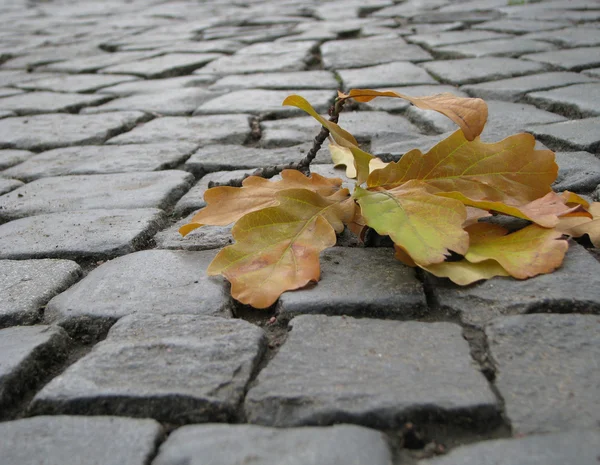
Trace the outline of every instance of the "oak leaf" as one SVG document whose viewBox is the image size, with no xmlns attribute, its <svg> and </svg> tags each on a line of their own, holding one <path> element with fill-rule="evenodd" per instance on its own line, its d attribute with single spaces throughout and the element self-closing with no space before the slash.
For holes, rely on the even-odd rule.
<svg viewBox="0 0 600 465">
<path fill-rule="evenodd" d="M 422 265 L 443 262 L 450 250 L 462 254 L 466 253 L 468 246 L 468 235 L 461 227 L 467 216 L 465 207 L 461 202 L 431 194 L 417 183 L 408 183 L 389 190 L 370 191 L 357 187 L 353 195 L 357 200 L 361 208 L 361 213 L 368 225 L 382 235 L 389 235 L 395 244 L 403 248 L 417 264 Z"/>
<path fill-rule="evenodd" d="M 600 202 L 593 202 L 587 209 L 592 218 L 582 212 L 576 213 L 563 217 L 556 228 L 564 233 L 574 237 L 579 237 L 587 234 L 594 247 L 600 247 Z"/>
<path fill-rule="evenodd" d="M 343 189 L 327 198 L 309 189 L 286 189 L 276 193 L 277 205 L 246 214 L 232 227 L 232 235 L 236 242 L 220 251 L 207 269 L 209 275 L 221 274 L 231 282 L 231 295 L 239 301 L 257 308 L 266 308 L 272 305 L 283 292 L 303 287 L 310 281 L 317 281 L 320 277 L 319 254 L 323 250 L 336 244 L 336 232 L 342 232 L 345 222 L 350 222 L 355 215 L 355 203 L 350 199 L 348 189 Z"/>
<path fill-rule="evenodd" d="M 482 131 L 487 120 L 488 112 L 487 105 L 482 99 L 476 98 L 468 98 L 458 97 L 450 93 L 444 93 L 431 96 L 421 97 L 414 97 L 390 91 L 378 91 L 367 89 L 353 89 L 347 94 L 339 93 L 339 98 L 351 98 L 359 102 L 367 102 L 377 97 L 390 97 L 401 98 L 409 101 L 417 107 L 426 110 L 432 110 L 445 115 L 459 126 L 467 139 L 470 141 L 475 139 Z"/>
<path fill-rule="evenodd" d="M 367 187 L 382 187 L 388 189 L 413 179 L 421 180 L 441 192 L 459 192 L 469 199 L 496 201 L 518 205 L 533 201 L 551 192 L 551 184 L 557 178 L 558 168 L 554 159 L 554 153 L 548 150 L 534 150 L 535 140 L 530 134 L 516 134 L 496 143 L 485 143 L 477 139 L 468 142 L 461 131 L 457 131 L 446 139 L 440 142 L 424 155 L 418 149 L 407 152 L 398 162 L 389 164 L 383 169 L 374 171 L 368 176 Z"/>
<path fill-rule="evenodd" d="M 184 236 L 195 229 L 204 225 L 224 226 L 235 222 L 245 214 L 278 204 L 277 193 L 284 189 L 297 188 L 303 188 L 311 190 L 325 197 L 333 194 L 339 190 L 342 183 L 341 179 L 335 178 L 327 178 L 314 173 L 309 178 L 296 170 L 284 170 L 281 174 L 282 180 L 275 182 L 256 176 L 250 176 L 243 181 L 242 188 L 223 186 L 215 187 L 207 190 L 204 196 L 207 206 L 198 212 L 189 223 L 181 227 L 179 232 Z"/>
</svg>

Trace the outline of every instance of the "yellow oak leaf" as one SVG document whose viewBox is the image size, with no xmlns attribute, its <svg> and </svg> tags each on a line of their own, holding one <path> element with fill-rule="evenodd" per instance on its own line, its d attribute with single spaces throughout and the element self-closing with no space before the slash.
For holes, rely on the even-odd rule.
<svg viewBox="0 0 600 465">
<path fill-rule="evenodd" d="M 498 276 L 509 276 L 509 274 L 496 260 L 486 260 L 476 263 L 472 263 L 463 259 L 464 260 L 449 262 L 444 262 L 421 267 L 435 276 L 448 278 L 456 284 L 463 286 L 469 285 L 475 282 L 492 278 Z"/>
<path fill-rule="evenodd" d="M 311 281 L 318 281 L 320 276 L 319 252 L 336 244 L 336 232 L 342 232 L 345 222 L 351 221 L 355 214 L 355 203 L 349 199 L 349 190 L 343 189 L 328 197 L 307 189 L 285 189 L 276 194 L 278 205 L 245 214 L 232 228 L 232 235 L 236 242 L 220 251 L 207 269 L 209 275 L 221 274 L 231 282 L 231 295 L 239 301 L 257 308 L 266 308 L 272 305 L 283 292 L 303 287 Z"/>
<path fill-rule="evenodd" d="M 285 170 L 281 172 L 282 179 L 276 182 L 256 176 L 250 176 L 243 181 L 241 188 L 225 186 L 215 187 L 207 190 L 204 196 L 207 206 L 194 215 L 189 223 L 181 227 L 179 231 L 183 236 L 203 225 L 213 225 L 222 226 L 230 224 L 236 221 L 244 215 L 250 212 L 278 204 L 277 193 L 282 190 L 293 188 L 303 188 L 311 190 L 326 197 L 340 190 L 342 182 L 340 178 L 326 178 L 315 173 L 308 177 L 296 170 Z"/>
<path fill-rule="evenodd" d="M 465 207 L 461 202 L 430 194 L 419 183 L 409 183 L 389 190 L 370 191 L 357 187 L 353 195 L 357 200 L 361 208 L 361 213 L 368 225 L 382 235 L 389 235 L 393 241 L 407 252 L 416 264 L 425 265 L 442 262 L 450 250 L 464 255 L 468 247 L 468 235 L 461 227 L 467 216 Z"/>
<path fill-rule="evenodd" d="M 482 132 L 487 120 L 488 112 L 487 104 L 482 99 L 476 98 L 468 98 L 458 97 L 450 93 L 444 93 L 431 96 L 419 97 L 414 97 L 390 91 L 378 91 L 367 89 L 353 89 L 348 94 L 338 93 L 340 98 L 351 98 L 359 102 L 367 102 L 377 97 L 390 97 L 401 98 L 409 101 L 417 107 L 426 110 L 432 110 L 445 115 L 459 126 L 467 139 L 469 141 L 473 140 Z"/>
<path fill-rule="evenodd" d="M 346 176 L 351 179 L 356 178 L 357 174 L 356 169 L 354 163 L 354 157 L 350 149 L 346 148 L 334 143 L 330 143 L 328 147 L 331 155 L 331 157 L 335 167 L 342 165 L 346 166 Z"/>
<path fill-rule="evenodd" d="M 471 242 L 465 257 L 470 263 L 478 263 L 488 260 L 495 260 L 512 276 L 519 279 L 523 279 L 546 273 L 550 273 L 561 265 L 568 247 L 568 243 L 561 239 L 562 233 L 553 229 L 549 229 L 533 224 L 513 233 L 504 235 L 506 230 L 494 224 L 479 223 L 467 228 L 470 234 Z"/>
<path fill-rule="evenodd" d="M 329 130 L 332 137 L 339 146 L 349 149 L 353 156 L 357 179 L 359 184 L 365 182 L 369 174 L 369 165 L 374 156 L 363 150 L 358 147 L 358 143 L 354 137 L 348 132 L 343 129 L 338 125 L 324 118 L 316 112 L 307 100 L 300 96 L 296 95 L 290 95 L 283 102 L 283 106 L 293 106 L 303 110 L 317 120 L 323 126 Z"/>
<path fill-rule="evenodd" d="M 600 202 L 594 202 L 588 206 L 587 210 L 592 217 L 591 219 L 583 212 L 571 214 L 561 218 L 559 225 L 555 228 L 564 233 L 574 237 L 579 237 L 587 234 L 594 247 L 600 247 Z"/>
<path fill-rule="evenodd" d="M 425 155 L 416 149 L 408 152 L 397 162 L 388 164 L 385 168 L 371 172 L 367 181 L 367 187 L 382 187 L 388 189 L 413 179 L 421 180 L 441 192 L 459 192 L 466 197 L 475 200 L 497 201 L 517 205 L 529 203 L 551 192 L 551 185 L 559 171 L 554 159 L 554 153 L 548 150 L 534 150 L 535 140 L 530 134 L 516 134 L 496 143 L 485 143 L 477 139 L 468 142 L 461 131 L 457 131 L 436 145 Z"/>
</svg>

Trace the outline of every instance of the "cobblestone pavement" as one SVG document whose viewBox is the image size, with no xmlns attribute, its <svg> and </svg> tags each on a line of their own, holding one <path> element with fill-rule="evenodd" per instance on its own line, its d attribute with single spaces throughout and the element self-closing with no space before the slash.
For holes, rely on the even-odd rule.
<svg viewBox="0 0 600 465">
<path fill-rule="evenodd" d="M 323 255 L 322 282 L 312 288 L 284 294 L 270 311 L 255 311 L 235 305 L 223 280 L 205 276 L 206 267 L 219 248 L 231 242 L 230 227 L 200 228 L 183 240 L 176 231 L 201 206 L 209 181 L 229 181 L 258 167 L 301 159 L 319 128 L 313 119 L 280 104 L 287 94 L 299 93 L 325 112 L 339 90 L 360 87 L 395 89 L 416 96 L 445 91 L 487 99 L 491 113 L 483 140 L 496 140 L 522 130 L 535 134 L 539 144 L 556 151 L 560 172 L 554 188 L 600 199 L 600 1 L 450 0 L 104 0 L 1 0 L 0 13 L 0 465 L 70 465 L 397 464 L 439 465 L 492 464 L 597 465 L 600 459 L 600 264 L 597 251 L 573 242 L 562 269 L 526 282 L 500 278 L 463 288 L 419 274 L 397 263 L 388 247 L 362 247 L 347 236 Z M 377 100 L 348 109 L 339 121 L 374 153 L 393 160 L 412 147 L 428 148 L 454 127 L 446 119 L 399 101 Z M 327 153 L 319 153 L 313 172 L 335 174 Z"/>
</svg>

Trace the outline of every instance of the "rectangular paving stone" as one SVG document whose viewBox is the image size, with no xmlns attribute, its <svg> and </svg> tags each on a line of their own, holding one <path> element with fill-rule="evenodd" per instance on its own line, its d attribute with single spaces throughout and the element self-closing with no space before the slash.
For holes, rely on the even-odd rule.
<svg viewBox="0 0 600 465">
<path fill-rule="evenodd" d="M 6 111 L 0 111 L 0 119 L 2 119 L 10 117 L 17 116 L 14 112 Z"/>
<path fill-rule="evenodd" d="M 277 305 L 279 317 L 287 320 L 301 314 L 347 315 L 353 316 L 411 319 L 422 315 L 428 310 L 422 285 L 415 275 L 415 270 L 405 266 L 396 260 L 390 248 L 368 248 L 362 249 L 337 247 L 325 251 L 321 256 L 321 280 L 312 287 L 282 294 Z M 360 281 L 361 286 L 355 285 Z"/>
<path fill-rule="evenodd" d="M 106 144 L 136 144 L 180 142 L 190 142 L 198 144 L 208 144 L 222 142 L 236 144 L 242 144 L 250 134 L 249 115 L 245 114 L 237 115 L 217 115 L 190 117 L 162 117 L 140 126 L 129 132 L 110 139 Z"/>
<path fill-rule="evenodd" d="M 380 65 L 355 69 L 341 69 L 337 71 L 341 78 L 345 88 L 349 89 L 356 88 L 370 88 L 390 86 L 397 86 L 423 84 L 435 84 L 436 82 L 426 71 L 411 63 L 407 62 L 393 62 Z"/>
<path fill-rule="evenodd" d="M 180 216 L 186 215 L 207 205 L 204 200 L 204 194 L 209 187 L 209 183 L 226 183 L 232 180 L 241 178 L 247 174 L 249 175 L 256 170 L 253 169 L 241 169 L 243 170 L 224 171 L 212 172 L 202 177 L 176 204 L 174 210 L 174 214 Z"/>
<path fill-rule="evenodd" d="M 534 73 L 544 70 L 544 66 L 538 63 L 534 63 L 511 58 L 495 57 L 481 57 L 483 58 L 448 60 L 444 60 L 427 62 L 421 65 L 431 74 L 443 82 L 459 85 L 499 79 Z"/>
<path fill-rule="evenodd" d="M 72 93 L 60 93 L 40 91 L 20 94 L 10 97 L 0 98 L 0 110 L 11 111 L 19 115 L 25 115 L 46 113 L 65 112 L 74 113 L 86 106 L 93 105 L 98 105 L 105 102 L 110 99 L 105 95 L 84 95 Z"/>
<path fill-rule="evenodd" d="M 96 115 L 83 115 L 55 114 L 8 118 L 0 120 L 0 148 L 34 150 L 38 151 L 77 145 L 89 145 L 100 144 L 110 137 L 130 129 L 139 122 L 149 119 L 143 112 L 115 112 L 110 114 Z"/>
<path fill-rule="evenodd" d="M 219 171 L 228 171 L 254 169 L 276 165 L 298 162 L 303 159 L 312 147 L 310 143 L 295 146 L 276 149 L 266 149 L 254 147 L 247 147 L 238 145 L 222 144 L 209 145 L 198 149 L 183 165 L 183 169 L 192 172 L 198 179 L 208 173 Z M 331 163 L 331 158 L 326 149 L 321 149 L 312 163 Z"/>
<path fill-rule="evenodd" d="M 106 340 L 96 345 L 92 351 L 46 385 L 35 397 L 31 405 L 31 412 L 38 414 L 118 415 L 133 417 L 148 417 L 175 425 L 213 421 L 230 421 L 234 419 L 248 383 L 268 345 L 264 331 L 254 325 L 242 320 L 184 314 L 175 315 L 139 314 L 125 317 L 113 326 Z"/>
<path fill-rule="evenodd" d="M 153 239 L 158 249 L 177 249 L 193 251 L 202 250 L 220 249 L 233 243 L 231 232 L 232 225 L 226 226 L 214 226 L 206 225 L 196 229 L 189 233 L 184 237 L 179 233 L 179 229 L 184 225 L 190 222 L 196 211 L 175 223 L 170 227 L 156 234 Z"/>
<path fill-rule="evenodd" d="M 589 76 L 596 79 L 600 78 L 600 67 L 598 68 L 594 68 L 586 70 L 581 73 L 584 75 Z"/>
<path fill-rule="evenodd" d="M 526 437 L 518 438 L 490 440 L 459 447 L 451 451 L 446 455 L 428 460 L 419 461 L 418 465 L 480 465 L 483 458 L 496 465 L 508 465 L 512 464 L 527 465 L 537 465 L 542 463 L 546 465 L 596 465 L 598 445 L 600 441 L 600 434 L 596 431 L 573 431 L 569 432 L 540 435 L 531 435 Z"/>
<path fill-rule="evenodd" d="M 544 63 L 556 67 L 573 71 L 580 71 L 587 68 L 593 68 L 600 65 L 600 47 L 582 47 L 580 48 L 574 48 L 566 50 L 554 51 L 523 55 L 521 58 L 525 60 L 530 60 L 534 62 Z"/>
<path fill-rule="evenodd" d="M 124 97 L 142 94 L 159 93 L 170 90 L 181 89 L 192 87 L 201 87 L 205 85 L 212 84 L 218 77 L 206 73 L 206 75 L 195 75 L 181 76 L 161 79 L 141 80 L 123 83 L 108 87 L 103 88 L 97 91 L 98 94 L 109 94 Z M 110 77 L 114 78 L 123 76 L 113 76 L 105 75 L 105 77 Z"/>
<path fill-rule="evenodd" d="M 101 105 L 93 107 L 84 108 L 80 113 L 89 114 L 116 111 L 137 110 L 160 115 L 177 116 L 191 115 L 194 110 L 203 103 L 220 96 L 222 94 L 198 88 L 185 88 L 168 90 L 158 93 L 136 95 L 117 99 Z"/>
<path fill-rule="evenodd" d="M 278 53 L 246 54 L 239 52 L 233 55 L 220 57 L 202 68 L 199 72 L 204 73 L 221 75 L 261 73 L 301 71 L 305 69 L 308 59 L 306 51 L 302 50 L 288 51 Z"/>
<path fill-rule="evenodd" d="M 95 335 L 104 333 L 117 319 L 130 314 L 140 314 L 152 313 L 163 314 L 184 313 L 200 315 L 231 316 L 231 302 L 228 286 L 223 279 L 206 276 L 206 270 L 217 251 L 201 251 L 195 252 L 160 250 L 148 250 L 132 253 L 107 262 L 92 271 L 79 283 L 51 300 L 48 305 L 45 314 L 46 321 L 58 323 L 73 335 L 81 333 Z"/>
<path fill-rule="evenodd" d="M 489 40 L 436 47 L 435 52 L 442 57 L 446 58 L 472 58 L 490 56 L 495 56 L 516 57 L 528 53 L 543 52 L 556 49 L 553 45 L 545 42 L 521 38 L 511 38 L 509 39 L 501 39 Z"/>
<path fill-rule="evenodd" d="M 129 145 L 115 146 L 115 145 L 71 147 L 50 150 L 26 159 L 25 161 L 2 172 L 2 176 L 11 176 L 28 182 L 43 177 L 67 175 L 102 174 L 130 172 L 158 171 L 174 168 L 184 162 L 197 147 L 196 143 L 174 142 L 172 143 Z"/>
<path fill-rule="evenodd" d="M 566 21 L 561 21 L 558 16 L 557 21 L 548 21 L 527 19 L 523 20 L 513 19 L 508 18 L 484 22 L 471 27 L 475 30 L 479 29 L 481 30 L 503 32 L 508 33 L 521 34 L 540 31 L 546 31 L 559 29 L 568 24 Z"/>
<path fill-rule="evenodd" d="M 240 463 L 252 463 L 256 465 L 270 465 L 281 463 L 292 465 L 362 465 L 367 463 L 374 465 L 391 465 L 391 454 L 383 434 L 377 431 L 353 425 L 337 425 L 330 427 L 312 427 L 279 429 L 250 425 L 207 424 L 182 427 L 173 432 L 161 447 L 153 465 L 174 465 L 184 463 L 191 465 L 218 465 Z"/>
<path fill-rule="evenodd" d="M 128 52 L 108 53 L 78 57 L 63 61 L 46 65 L 41 68 L 44 71 L 74 73 L 92 73 L 104 68 L 122 63 L 126 63 L 156 56 L 158 52 L 150 51 L 148 52 Z"/>
<path fill-rule="evenodd" d="M 498 277 L 465 287 L 460 287 L 445 279 L 436 278 L 427 274 L 432 296 L 438 308 L 450 315 L 457 315 L 463 324 L 471 326 L 481 327 L 494 318 L 505 315 L 536 313 L 600 313 L 600 263 L 583 248 L 575 243 L 571 243 L 562 266 L 552 273 L 525 280 L 518 280 L 511 278 Z"/>
<path fill-rule="evenodd" d="M 540 91 L 582 83 L 592 82 L 597 81 L 593 78 L 578 73 L 570 72 L 549 72 L 482 83 L 466 85 L 460 88 L 472 97 L 479 97 L 484 99 L 503 100 L 515 102 L 521 99 L 529 92 Z"/>
<path fill-rule="evenodd" d="M 4 439 L 0 444 L 0 455 L 4 464 L 42 463 L 46 465 L 96 465 L 101 463 L 105 465 L 146 465 L 153 455 L 157 444 L 164 435 L 163 428 L 156 421 L 149 419 L 136 419 L 93 416 L 41 416 L 0 423 L 0 436 Z"/>
<path fill-rule="evenodd" d="M 407 44 L 401 37 L 391 39 L 371 38 L 328 41 L 321 46 L 324 67 L 328 69 L 336 69 L 359 68 L 399 61 L 418 62 L 432 59 L 431 55 L 419 46 Z"/>
<path fill-rule="evenodd" d="M 27 325 L 34 324 L 40 318 L 42 309 L 50 299 L 70 286 L 80 278 L 82 271 L 77 263 L 65 260 L 43 259 L 45 260 L 0 260 L 0 274 L 3 278 L 0 284 L 0 328 L 17 325 Z"/>
<path fill-rule="evenodd" d="M 529 130 L 533 135 L 554 150 L 581 150 L 595 153 L 600 151 L 600 133 L 597 131 L 600 123 L 600 117 L 561 122 L 552 124 L 547 124 L 531 127 Z"/>
<path fill-rule="evenodd" d="M 63 328 L 39 325 L 37 326 L 18 326 L 0 329 L 0 408 L 7 408 L 20 400 L 25 393 L 32 389 L 36 388 L 40 380 L 59 363 L 66 359 L 69 348 L 69 338 Z M 4 437 L 1 444 L 6 444 Z"/>
<path fill-rule="evenodd" d="M 575 27 L 568 27 L 564 29 L 540 32 L 536 32 L 525 35 L 523 38 L 537 40 L 541 40 L 553 43 L 561 46 L 568 47 L 595 46 L 600 45 L 600 32 L 597 28 L 591 27 L 585 27 L 585 25 L 579 25 Z"/>
<path fill-rule="evenodd" d="M 8 97 L 21 94 L 24 92 L 20 90 L 19 89 L 7 88 L 1 88 L 0 86 L 0 98 Z"/>
<path fill-rule="evenodd" d="M 600 408 L 597 400 L 600 396 L 600 375 L 594 366 L 600 357 L 600 347 L 597 343 L 600 324 L 599 316 L 587 315 L 537 315 L 512 316 L 495 320 L 485 327 L 490 353 L 496 365 L 495 385 L 504 399 L 507 416 L 515 433 L 524 434 L 592 429 L 598 427 Z"/>
<path fill-rule="evenodd" d="M 13 179 L 1 178 L 0 179 L 0 195 L 2 195 L 20 187 L 24 185 L 24 183 L 18 180 Z"/>
<path fill-rule="evenodd" d="M 108 76 L 93 74 L 81 74 L 79 75 L 69 75 L 58 77 L 52 77 L 39 79 L 16 85 L 20 89 L 41 91 L 64 92 L 74 92 L 89 93 L 105 87 L 113 86 L 125 82 L 137 81 L 138 78 L 131 76 Z"/>
<path fill-rule="evenodd" d="M 495 39 L 504 39 L 512 37 L 511 35 L 488 31 L 465 30 L 461 31 L 455 31 L 439 32 L 424 34 L 417 34 L 406 37 L 406 40 L 411 43 L 425 46 L 429 48 L 438 47 L 444 45 L 467 43 L 474 43 L 480 41 Z"/>
<path fill-rule="evenodd" d="M 104 175 L 84 175 L 41 178 L 0 197 L 0 219 L 9 220 L 40 214 L 93 209 L 109 209 L 166 208 L 173 204 L 190 188 L 193 178 L 191 174 L 176 170 L 155 172 L 123 173 Z"/>
<path fill-rule="evenodd" d="M 405 322 L 318 315 L 301 315 L 290 321 L 291 330 L 285 343 L 266 367 L 259 374 L 245 401 L 245 413 L 250 423 L 281 427 L 351 423 L 383 429 L 396 427 L 408 421 L 415 422 L 425 419 L 468 419 L 476 423 L 480 420 L 493 424 L 497 416 L 496 400 L 483 376 L 475 367 L 470 357 L 468 343 L 462 338 L 460 326 L 448 323 Z"/>
<path fill-rule="evenodd" d="M 564 115 L 571 118 L 583 118 L 593 116 L 600 116 L 600 83 L 588 83 L 584 84 L 577 84 L 547 91 L 533 92 L 526 95 L 526 101 L 546 110 Z"/>
<path fill-rule="evenodd" d="M 556 180 L 553 185 L 553 190 L 558 191 L 568 190 L 579 193 L 588 193 L 594 191 L 600 184 L 600 159 L 592 154 L 585 152 L 556 152 L 556 161 L 559 167 L 559 172 Z"/>
<path fill-rule="evenodd" d="M 303 110 L 290 106 L 282 106 L 282 102 L 290 95 L 295 93 L 291 90 L 271 90 L 249 89 L 245 90 L 234 91 L 208 101 L 202 104 L 195 110 L 194 115 L 220 114 L 235 113 L 260 114 L 270 114 L 280 116 L 286 116 L 304 114 Z M 332 90 L 302 90 L 302 96 L 319 112 L 326 112 L 337 94 Z"/>
<path fill-rule="evenodd" d="M 223 77 L 210 86 L 211 90 L 267 89 L 275 90 L 288 89 L 337 89 L 339 84 L 332 73 L 328 71 L 318 70 L 312 71 L 285 72 L 277 73 L 259 73 L 243 75 L 233 75 Z"/>
<path fill-rule="evenodd" d="M 66 212 L 38 215 L 11 221 L 0 226 L 0 259 L 63 258 L 81 259 L 85 257 L 90 258 L 106 258 L 130 253 L 145 245 L 148 239 L 154 235 L 166 222 L 166 217 L 163 211 L 158 209 L 128 209 L 112 210 L 98 209 L 93 210 Z"/>
<path fill-rule="evenodd" d="M 99 72 L 102 74 L 125 74 L 144 77 L 150 79 L 170 77 L 187 74 L 224 55 L 221 54 L 210 53 L 169 53 L 161 56 L 123 63 L 118 64 L 104 68 Z"/>
</svg>

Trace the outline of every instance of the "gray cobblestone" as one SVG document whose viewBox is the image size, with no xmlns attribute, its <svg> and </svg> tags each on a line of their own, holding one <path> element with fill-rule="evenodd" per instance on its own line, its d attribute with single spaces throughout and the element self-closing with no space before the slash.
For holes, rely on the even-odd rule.
<svg viewBox="0 0 600 465">
<path fill-rule="evenodd" d="M 133 130 L 110 139 L 107 144 L 133 144 L 168 143 L 174 139 L 180 142 L 190 142 L 200 144 L 206 144 L 222 142 L 233 143 L 243 143 L 250 133 L 249 120 L 249 115 L 214 115 L 198 117 L 167 117 L 159 118 L 148 123 L 137 127 Z M 98 117 L 104 115 L 94 115 Z"/>
<path fill-rule="evenodd" d="M 147 242 L 166 221 L 164 211 L 156 209 L 142 209 L 112 210 L 99 209 L 93 210 L 43 214 L 15 220 L 0 226 L 0 259 L 61 258 L 79 259 L 84 257 L 103 258 L 131 253 Z"/>
<path fill-rule="evenodd" d="M 136 124 L 149 118 L 142 112 L 118 112 L 108 115 L 83 115 L 53 114 L 14 118 L 6 118 L 0 121 L 0 148 L 12 148 L 30 150 L 46 150 L 54 148 L 78 145 L 90 145 L 103 143 L 109 137 L 132 128 Z"/>
<path fill-rule="evenodd" d="M 233 420 L 238 405 L 243 397 L 247 383 L 266 349 L 266 338 L 262 330 L 245 321 L 185 314 L 174 315 L 140 314 L 123 318 L 112 327 L 106 340 L 98 344 L 92 351 L 46 385 L 32 401 L 31 411 L 36 413 L 106 415 L 118 415 L 152 418 L 173 424 Z"/>
<path fill-rule="evenodd" d="M 527 94 L 526 99 L 537 106 L 553 112 L 574 118 L 583 118 L 593 116 L 600 116 L 600 110 L 598 107 L 600 104 L 600 83 L 590 83 L 588 84 L 578 84 L 551 90 Z"/>
<path fill-rule="evenodd" d="M 23 162 L 4 171 L 2 175 L 14 177 L 28 182 L 43 177 L 67 175 L 101 174 L 143 171 L 155 171 L 173 168 L 185 161 L 196 148 L 196 144 L 188 143 L 156 144 L 109 146 L 90 146 L 55 149 L 28 158 Z"/>
<path fill-rule="evenodd" d="M 154 94 L 170 90 L 182 89 L 190 87 L 201 87 L 213 83 L 218 77 L 208 74 L 202 75 L 190 75 L 161 79 L 143 80 L 139 80 L 132 82 L 123 83 L 100 89 L 97 93 L 105 94 L 109 94 L 122 97 L 127 97 L 132 95 L 147 94 Z M 109 77 L 115 78 L 119 76 L 104 75 L 108 78 Z"/>
<path fill-rule="evenodd" d="M 245 408 L 248 420 L 253 423 L 282 427 L 309 425 L 324 425 L 343 422 L 349 422 L 381 428 L 394 428 L 406 421 L 417 421 L 428 415 L 437 415 L 449 417 L 484 418 L 492 423 L 496 413 L 496 400 L 483 376 L 471 363 L 468 346 L 462 337 L 460 327 L 449 323 L 419 323 L 306 315 L 297 317 L 290 323 L 292 328 L 287 340 L 275 357 L 258 376 L 256 385 L 246 395 Z"/>
<path fill-rule="evenodd" d="M 549 21 L 526 19 L 528 20 L 506 19 L 496 20 L 482 23 L 473 26 L 473 29 L 477 29 L 509 33 L 521 34 L 540 31 L 546 31 L 559 29 L 563 27 L 567 24 L 565 21 Z"/>
<path fill-rule="evenodd" d="M 41 316 L 41 310 L 50 299 L 67 288 L 80 278 L 82 272 L 80 267 L 74 261 L 45 259 L 43 260 L 0 260 L 0 272 L 3 278 L 0 288 L 0 328 L 10 326 L 25 324 L 34 324 Z"/>
<path fill-rule="evenodd" d="M 596 152 L 600 150 L 600 135 L 597 130 L 600 121 L 600 117 L 578 120 L 561 122 L 553 124 L 547 124 L 535 126 L 530 128 L 530 132 L 551 148 L 555 150 L 580 150 L 592 152 Z"/>
<path fill-rule="evenodd" d="M 600 47 L 583 47 L 557 51 L 545 52 L 534 54 L 522 55 L 523 59 L 552 65 L 556 67 L 573 71 L 579 71 L 583 69 L 597 67 L 600 63 Z"/>
<path fill-rule="evenodd" d="M 600 45 L 600 32 L 598 29 L 590 27 L 583 27 L 570 27 L 563 29 L 546 32 L 537 32 L 525 35 L 523 38 L 530 39 L 547 41 L 562 46 L 574 47 L 587 46 L 595 46 Z"/>
<path fill-rule="evenodd" d="M 489 82 L 477 84 L 466 85 L 460 88 L 472 96 L 488 99 L 506 100 L 515 102 L 521 99 L 529 92 L 541 91 L 580 83 L 593 82 L 594 78 L 589 78 L 579 73 L 569 72 L 550 72 Z"/>
<path fill-rule="evenodd" d="M 545 68 L 542 64 L 524 61 L 510 58 L 490 57 L 485 57 L 478 59 L 464 59 L 426 62 L 422 66 L 434 76 L 445 82 L 457 85 L 467 84 L 523 75 L 541 71 Z"/>
<path fill-rule="evenodd" d="M 559 174 L 553 186 L 554 191 L 559 191 L 568 190 L 580 193 L 588 193 L 597 188 L 600 183 L 600 160 L 592 154 L 585 152 L 556 152 L 556 161 L 559 166 Z"/>
<path fill-rule="evenodd" d="M 39 325 L 37 326 L 17 326 L 0 330 L 0 407 L 6 408 L 21 398 L 28 390 L 36 387 L 40 380 L 51 368 L 65 359 L 69 349 L 69 339 L 65 331 L 60 328 Z"/>
<path fill-rule="evenodd" d="M 600 393 L 597 372 L 588 365 L 588 361 L 597 360 L 600 355 L 600 346 L 591 343 L 600 329 L 600 321 L 596 315 L 526 315 L 503 318 L 494 321 L 485 328 L 491 355 L 495 362 L 497 371 L 495 383 L 506 404 L 506 411 L 514 432 L 524 434 L 597 428 L 600 408 L 594 400 Z"/>
<path fill-rule="evenodd" d="M 297 428 L 279 429 L 250 425 L 232 425 L 210 424 L 183 427 L 171 434 L 167 442 L 163 444 L 153 465 L 175 465 L 186 461 L 190 465 L 220 465 L 226 463 L 237 463 L 252 462 L 258 465 L 271 465 L 285 461 L 288 465 L 361 465 L 367 463 L 375 465 L 387 465 L 391 463 L 391 453 L 382 433 L 352 425 L 339 425 L 323 428 Z"/>
<path fill-rule="evenodd" d="M 20 187 L 24 185 L 21 181 L 14 179 L 0 178 L 0 195 L 2 195 Z"/>
<path fill-rule="evenodd" d="M 457 31 L 439 32 L 427 34 L 420 34 L 409 36 L 405 39 L 409 42 L 425 46 L 431 48 L 446 45 L 466 43 L 475 43 L 473 42 L 495 39 L 503 39 L 512 37 L 508 34 L 501 34 L 496 32 L 484 31 L 476 31 L 471 30 L 467 31 Z"/>
<path fill-rule="evenodd" d="M 122 173 L 106 175 L 87 175 L 41 178 L 0 197 L 0 219 L 8 220 L 39 214 L 91 209 L 122 208 L 132 209 L 139 208 L 165 208 L 175 203 L 189 188 L 193 180 L 192 174 L 181 171 L 173 170 L 160 172 Z"/>
<path fill-rule="evenodd" d="M 82 74 L 80 75 L 51 77 L 34 80 L 16 85 L 20 89 L 41 91 L 64 92 L 81 92 L 85 93 L 95 91 L 105 87 L 114 86 L 124 82 L 137 81 L 138 78 L 131 76 L 108 76 L 93 74 Z"/>
<path fill-rule="evenodd" d="M 193 231 L 184 237 L 178 232 L 181 227 L 190 222 L 196 211 L 182 219 L 170 227 L 160 232 L 153 237 L 158 249 L 178 249 L 195 251 L 200 250 L 220 249 L 233 243 L 231 232 L 232 225 L 226 226 L 204 226 Z"/>
<path fill-rule="evenodd" d="M 98 105 L 107 101 L 110 97 L 99 95 L 86 95 L 66 93 L 40 92 L 31 92 L 0 99 L 0 109 L 13 112 L 19 115 L 23 115 L 58 112 L 69 112 L 73 113 L 88 105 Z"/>
<path fill-rule="evenodd" d="M 110 417 L 40 416 L 0 424 L 0 434 L 3 438 L 0 448 L 0 453 L 3 463 L 10 464 L 41 463 L 45 465 L 95 465 L 101 463 L 105 465 L 145 465 L 154 453 L 155 445 L 164 435 L 162 427 L 155 421 L 147 419 L 142 420 Z"/>
<path fill-rule="evenodd" d="M 517 57 L 527 53 L 542 52 L 556 49 L 553 45 L 544 42 L 518 38 L 512 38 L 510 39 L 497 39 L 468 43 L 444 46 L 435 48 L 435 52 L 444 57 L 467 58 L 492 56 L 509 57 Z"/>
<path fill-rule="evenodd" d="M 169 53 L 161 56 L 135 61 L 128 62 L 106 67 L 100 71 L 104 74 L 123 74 L 134 75 L 152 79 L 176 76 L 187 73 L 199 68 L 212 61 L 222 56 L 221 54 L 202 53 L 186 54 Z"/>
<path fill-rule="evenodd" d="M 346 89 L 359 88 L 374 88 L 388 86 L 397 86 L 423 84 L 435 84 L 436 82 L 426 71 L 411 63 L 407 62 L 394 62 L 370 67 L 365 67 L 358 69 L 342 69 L 338 71 Z"/>
<path fill-rule="evenodd" d="M 98 55 L 84 56 L 54 63 L 41 67 L 43 71 L 75 73 L 92 73 L 104 68 L 122 63 L 126 63 L 156 56 L 157 52 L 121 52 L 117 53 L 106 53 Z"/>
<path fill-rule="evenodd" d="M 339 85 L 332 72 L 317 70 L 315 71 L 281 72 L 282 73 L 260 73 L 244 75 L 237 75 L 225 76 L 214 83 L 209 89 L 216 90 L 262 89 L 278 90 L 287 89 L 337 89 Z"/>
</svg>

